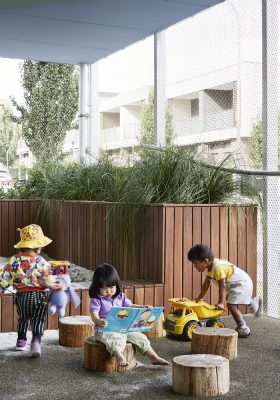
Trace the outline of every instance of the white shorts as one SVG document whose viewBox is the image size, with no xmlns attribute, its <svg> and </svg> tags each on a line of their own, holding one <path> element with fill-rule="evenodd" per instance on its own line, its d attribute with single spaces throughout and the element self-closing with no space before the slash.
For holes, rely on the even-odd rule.
<svg viewBox="0 0 280 400">
<path fill-rule="evenodd" d="M 227 298 L 227 303 L 232 304 L 237 304 L 235 305 L 242 304 L 246 305 L 250 304 L 252 298 L 253 288 L 253 284 L 251 278 L 247 275 L 244 279 L 237 281 L 231 282 L 227 282 L 226 286 Z"/>
</svg>

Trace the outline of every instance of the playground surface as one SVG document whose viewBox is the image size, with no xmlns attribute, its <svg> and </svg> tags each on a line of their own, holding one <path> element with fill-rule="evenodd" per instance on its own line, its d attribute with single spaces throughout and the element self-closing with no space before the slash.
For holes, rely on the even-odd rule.
<svg viewBox="0 0 280 400">
<path fill-rule="evenodd" d="M 4 400 L 21 400 L 25 399 L 36 400 L 64 400 L 68 399 L 85 400 L 150 399 L 199 399 L 199 397 L 183 396 L 172 392 L 172 366 L 154 366 L 149 364 L 149 360 L 137 353 L 137 367 L 123 373 L 96 373 L 85 370 L 83 366 L 83 349 L 63 347 L 58 344 L 58 330 L 49 330 L 45 332 L 42 344 L 42 355 L 40 359 L 30 359 L 27 352 L 18 352 L 13 349 L 16 339 L 16 333 L 0 333 L 0 360 L 1 382 L 0 398 Z M 252 334 L 250 338 L 238 340 L 238 358 L 230 362 L 230 390 L 228 394 L 211 399 L 239 400 L 262 399 L 279 400 L 280 396 L 279 374 L 280 356 L 280 320 L 262 316 L 258 320 L 246 315 L 246 320 L 251 328 Z M 152 339 L 152 345 L 159 355 L 163 356 L 171 362 L 173 357 L 184 354 L 190 354 L 190 342 L 179 341 L 169 338 Z M 235 328 L 234 323 L 231 317 L 222 318 L 228 328 Z"/>
</svg>

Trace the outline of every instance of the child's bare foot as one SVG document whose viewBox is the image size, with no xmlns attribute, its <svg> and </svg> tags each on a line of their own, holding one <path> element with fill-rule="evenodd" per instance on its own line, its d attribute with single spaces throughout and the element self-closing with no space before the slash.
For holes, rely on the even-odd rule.
<svg viewBox="0 0 280 400">
<path fill-rule="evenodd" d="M 145 355 L 149 357 L 150 360 L 153 365 L 170 365 L 170 363 L 166 360 L 162 358 L 159 357 L 151 347 L 149 350 L 145 352 Z"/>
<path fill-rule="evenodd" d="M 157 356 L 157 357 L 150 358 L 152 364 L 155 365 L 170 365 L 170 363 L 166 360 Z"/>
<path fill-rule="evenodd" d="M 119 365 L 124 367 L 128 366 L 128 363 L 126 359 L 122 353 L 120 352 L 115 352 L 114 355 L 116 358 Z"/>
</svg>

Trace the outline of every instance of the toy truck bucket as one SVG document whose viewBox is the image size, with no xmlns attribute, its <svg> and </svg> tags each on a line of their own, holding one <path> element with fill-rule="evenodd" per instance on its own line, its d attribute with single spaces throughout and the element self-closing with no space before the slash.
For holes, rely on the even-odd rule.
<svg viewBox="0 0 280 400">
<path fill-rule="evenodd" d="M 198 319 L 204 319 L 217 317 L 221 315 L 224 311 L 225 310 L 217 310 L 214 306 L 207 303 L 203 301 L 197 302 L 190 300 L 187 298 L 175 298 L 167 300 L 175 307 L 189 308 L 192 309 L 197 315 Z"/>
</svg>

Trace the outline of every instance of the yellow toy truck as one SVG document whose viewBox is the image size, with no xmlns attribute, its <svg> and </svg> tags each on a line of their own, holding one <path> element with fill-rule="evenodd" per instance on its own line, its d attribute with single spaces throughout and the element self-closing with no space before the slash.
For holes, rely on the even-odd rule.
<svg viewBox="0 0 280 400">
<path fill-rule="evenodd" d="M 187 298 L 173 298 L 168 300 L 171 305 L 171 309 L 164 322 L 164 329 L 170 334 L 177 336 L 181 336 L 187 340 L 192 340 L 192 332 L 199 327 L 207 327 L 224 328 L 225 326 L 219 317 L 223 312 L 225 310 L 218 310 L 213 306 L 203 301 L 197 302 L 190 300 Z"/>
</svg>

